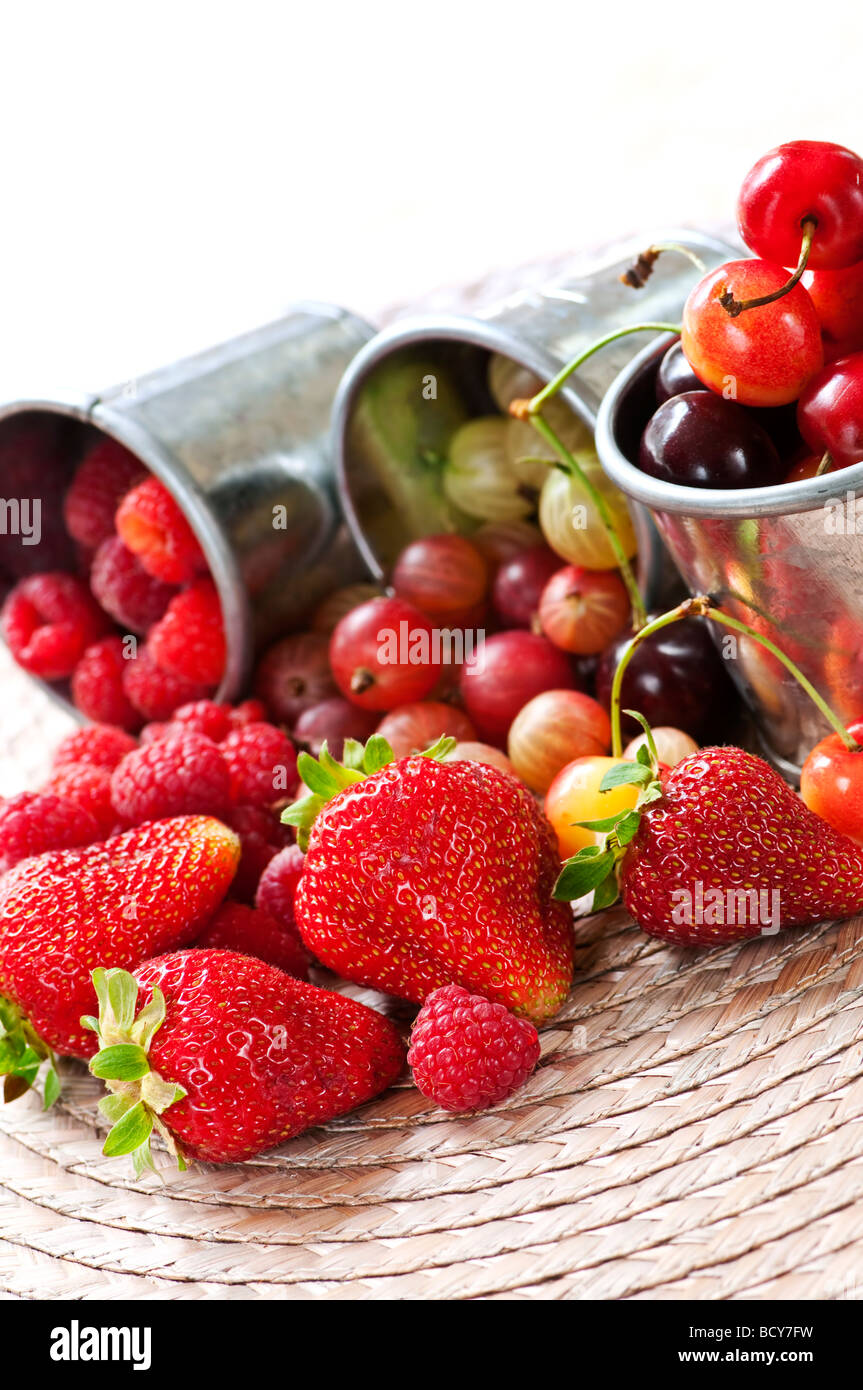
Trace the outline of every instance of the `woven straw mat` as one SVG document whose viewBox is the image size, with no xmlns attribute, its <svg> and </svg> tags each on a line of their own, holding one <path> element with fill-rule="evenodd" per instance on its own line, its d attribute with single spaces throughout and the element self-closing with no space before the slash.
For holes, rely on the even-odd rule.
<svg viewBox="0 0 863 1390">
<path fill-rule="evenodd" d="M 506 1103 L 474 1118 L 454 1118 L 430 1105 L 406 1079 L 364 1108 L 243 1165 L 172 1172 L 163 1154 L 162 1178 L 133 1179 L 130 1161 L 101 1158 L 103 1127 L 95 1109 L 100 1089 L 76 1063 L 66 1064 L 64 1099 L 47 1114 L 33 1095 L 0 1109 L 0 1295 L 7 1298 L 654 1299 L 860 1298 L 863 1275 L 863 917 L 710 951 L 670 949 L 644 936 L 618 908 L 581 923 L 575 987 L 565 1008 L 542 1032 L 542 1063 L 527 1085 Z M 0 794 L 37 785 L 70 718 L 27 681 L 1 650 L 2 716 Z M 343 987 L 406 1022 L 410 1013 L 372 993 Z"/>
</svg>

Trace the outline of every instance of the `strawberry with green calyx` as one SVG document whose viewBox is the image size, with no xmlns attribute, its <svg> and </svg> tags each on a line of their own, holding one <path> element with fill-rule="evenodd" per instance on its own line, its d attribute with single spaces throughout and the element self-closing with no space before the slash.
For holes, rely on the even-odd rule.
<svg viewBox="0 0 863 1390">
<path fill-rule="evenodd" d="M 224 899 L 236 871 L 240 850 L 238 837 L 220 822 L 206 816 L 188 816 L 151 823 L 84 848 L 54 851 L 21 861 L 0 879 L 0 1074 L 6 1073 L 5 1096 L 12 1100 L 32 1083 L 41 1065 L 46 1063 L 45 1104 L 56 1098 L 59 1088 L 53 1062 L 54 1053 L 88 1058 L 96 1048 L 93 1038 L 79 1022 L 96 1004 L 90 973 L 99 962 L 130 969 L 154 954 L 190 944 Z"/>
<path fill-rule="evenodd" d="M 635 809 L 584 826 L 606 837 L 567 860 L 554 891 L 557 898 L 572 901 L 593 891 L 595 911 L 616 901 L 619 886 L 627 909 L 645 931 L 684 944 L 733 940 L 773 927 L 811 923 L 826 917 L 849 916 L 863 908 L 863 851 L 812 813 L 766 762 L 737 748 L 699 750 L 660 776 L 653 739 L 642 715 L 627 710 L 648 732 L 648 745 L 639 749 L 637 763 L 621 762 L 607 773 L 599 789 L 636 784 L 640 790 Z M 638 645 L 659 629 L 690 616 L 703 616 L 752 638 L 777 658 L 802 686 L 850 752 L 863 751 L 798 667 L 770 640 L 717 607 L 709 595 L 691 597 L 634 635 L 620 657 L 611 690 L 612 753 L 619 758 L 622 746 L 620 698 L 625 669 Z M 729 900 L 727 894 L 754 894 L 755 898 Z M 746 921 L 739 919 L 745 905 Z"/>
<path fill-rule="evenodd" d="M 394 761 L 394 751 L 382 735 L 372 735 L 365 745 L 352 738 L 345 739 L 343 750 L 343 762 L 339 763 L 329 753 L 326 740 L 322 743 L 318 759 L 303 751 L 298 755 L 297 772 L 302 782 L 308 789 L 308 794 L 287 808 L 282 815 L 282 822 L 296 827 L 299 847 L 305 852 L 308 844 L 309 832 L 319 811 L 339 792 L 373 774 Z M 442 761 L 456 747 L 456 739 L 442 735 L 434 744 L 417 756 Z"/>
<path fill-rule="evenodd" d="M 643 761 L 620 764 L 607 775 L 608 784 L 633 781 L 641 786 L 640 807 L 591 828 L 606 831 L 605 843 L 580 852 L 565 865 L 554 892 L 557 898 L 579 897 L 594 889 L 596 907 L 608 906 L 616 897 L 618 882 L 624 906 L 641 928 L 650 934 L 679 945 L 718 944 L 824 920 L 846 918 L 863 910 L 863 850 L 808 810 L 800 798 L 765 761 L 737 747 L 713 747 L 689 755 L 660 778 Z"/>
<path fill-rule="evenodd" d="M 99 1002 L 99 1016 L 81 1019 L 98 1037 L 99 1050 L 89 1063 L 92 1074 L 106 1081 L 110 1093 L 99 1104 L 111 1126 L 103 1151 L 108 1157 L 131 1154 L 138 1173 L 153 1165 L 150 1143 L 154 1131 L 162 1137 L 182 1170 L 189 1157 L 215 1163 L 242 1161 L 367 1102 L 391 1084 L 403 1069 L 406 1047 L 388 1019 L 357 1001 L 303 982 L 260 960 L 231 951 L 191 949 L 158 957 L 130 972 L 114 969 L 93 971 L 93 982 Z"/>
<path fill-rule="evenodd" d="M 307 851 L 295 899 L 296 921 L 306 945 L 319 961 L 348 979 L 418 1003 L 442 985 L 458 984 L 536 1022 L 550 1017 L 561 1007 L 571 984 L 574 947 L 572 911 L 551 899 L 560 864 L 550 828 L 529 792 L 515 777 L 484 764 L 443 760 L 453 743 L 445 738 L 424 754 L 396 760 L 385 740 L 375 735 L 365 747 L 349 745 L 344 767 L 323 753 L 319 762 L 303 754 L 297 766 L 310 794 L 283 814 L 285 822 L 298 826 Z"/>
</svg>

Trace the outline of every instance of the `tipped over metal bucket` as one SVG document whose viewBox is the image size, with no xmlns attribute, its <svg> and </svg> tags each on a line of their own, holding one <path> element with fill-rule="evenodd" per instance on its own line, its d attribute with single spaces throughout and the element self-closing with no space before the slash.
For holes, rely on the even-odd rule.
<svg viewBox="0 0 863 1390">
<path fill-rule="evenodd" d="M 719 605 L 777 644 L 801 669 L 845 723 L 863 714 L 863 463 L 804 481 L 762 488 L 721 490 L 686 487 L 655 480 L 636 467 L 640 435 L 655 405 L 654 378 L 661 357 L 673 338 L 667 337 L 644 348 L 620 374 L 605 395 L 597 420 L 596 441 L 601 462 L 614 483 L 630 498 L 648 509 L 690 593 L 709 593 Z M 827 732 L 827 726 L 807 695 L 776 659 L 750 638 L 731 639 L 713 628 L 731 674 L 753 714 L 767 752 L 780 769 L 793 778 L 815 742 Z"/>
<path fill-rule="evenodd" d="M 375 578 L 385 579 L 400 549 L 412 538 L 442 529 L 435 481 L 422 468 L 422 456 L 444 447 L 458 422 L 497 410 L 488 386 L 489 363 L 495 354 L 508 359 L 545 383 L 567 362 L 607 332 L 630 322 L 678 319 L 695 274 L 689 261 L 675 255 L 661 258 L 645 288 L 637 292 L 621 284 L 619 277 L 645 245 L 627 247 L 581 276 L 519 292 L 475 316 L 424 316 L 402 320 L 380 332 L 360 351 L 343 379 L 333 411 L 333 444 L 343 508 L 356 543 Z M 640 346 L 638 336 L 626 337 L 592 358 L 569 381 L 560 394 L 577 417 L 593 431 L 604 391 Z M 670 567 L 646 511 L 636 505 L 631 511 L 639 545 L 640 582 L 650 602 L 661 596 Z M 383 475 L 378 457 L 374 412 L 389 394 L 389 411 L 397 410 L 402 426 L 399 486 Z M 673 231 L 656 239 L 686 244 L 711 267 L 727 259 L 734 249 L 719 239 L 689 231 Z M 447 384 L 433 399 L 423 392 L 429 377 Z"/>
<path fill-rule="evenodd" d="M 182 508 L 200 542 L 220 596 L 227 640 L 227 663 L 218 698 L 234 699 L 246 680 L 254 651 L 278 634 L 299 626 L 313 605 L 332 587 L 365 574 L 364 566 L 340 516 L 329 444 L 329 418 L 334 393 L 349 362 L 374 331 L 365 322 L 335 306 L 301 303 L 280 320 L 122 386 L 80 400 L 38 399 L 19 401 L 0 407 L 0 497 L 21 486 L 7 474 L 27 466 L 12 446 L 25 425 L 49 425 L 55 430 L 57 467 L 50 478 L 40 477 L 43 542 L 24 558 L 30 570 L 72 567 L 75 558 L 63 537 L 61 500 L 78 462 L 97 438 L 107 435 L 131 450 L 168 488 Z"/>
</svg>

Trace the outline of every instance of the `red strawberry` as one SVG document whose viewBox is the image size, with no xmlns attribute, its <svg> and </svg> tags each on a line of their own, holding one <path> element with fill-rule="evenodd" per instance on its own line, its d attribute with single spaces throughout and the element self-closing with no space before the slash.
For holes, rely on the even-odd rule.
<svg viewBox="0 0 863 1390">
<path fill-rule="evenodd" d="M 44 1058 L 49 1050 L 88 1058 L 96 1048 L 95 1040 L 80 1024 L 81 1015 L 92 1011 L 95 1000 L 90 973 L 99 962 L 132 968 L 151 955 L 191 943 L 224 898 L 238 863 L 239 843 L 233 832 L 214 819 L 195 816 L 151 823 L 87 848 L 52 851 L 18 864 L 0 880 L 0 993 L 6 1000 L 3 1022 L 9 1031 L 11 1016 L 20 1015 L 16 1038 L 38 1043 Z M 0 1038 L 0 1072 L 20 1073 L 16 1039 Z"/>
<path fill-rule="evenodd" d="M 322 751 L 320 763 L 303 753 L 297 770 L 312 794 L 286 812 L 284 819 L 301 827 L 301 846 L 309 820 L 315 816 L 295 903 L 297 925 L 309 949 L 324 964 L 350 979 L 420 1003 L 439 986 L 455 982 L 536 1021 L 548 1018 L 560 1008 L 571 983 L 574 944 L 571 912 L 550 899 L 559 864 L 549 827 L 529 792 L 514 777 L 477 763 L 437 761 L 437 755 L 451 748 L 450 739 L 424 754 L 392 762 L 392 751 L 383 739 L 374 735 L 364 749 L 348 744 L 352 769 L 343 769 Z"/>
<path fill-rule="evenodd" d="M 638 781 L 643 787 L 640 807 L 619 817 L 617 826 L 595 821 L 592 828 L 609 831 L 607 846 L 577 855 L 565 865 L 555 892 L 558 897 L 576 898 L 598 886 L 601 906 L 614 899 L 613 875 L 617 864 L 624 905 L 643 931 L 679 945 L 716 944 L 774 932 L 784 927 L 811 924 L 826 918 L 844 918 L 863 910 L 863 850 L 808 809 L 799 797 L 765 761 L 736 747 L 710 747 L 689 755 L 659 779 L 646 763 L 621 764 L 610 773 L 617 782 Z"/>
<path fill-rule="evenodd" d="M 154 1127 L 164 1136 L 183 1167 L 183 1155 L 218 1163 L 243 1160 L 361 1105 L 385 1089 L 402 1070 L 406 1049 L 390 1021 L 360 1003 L 295 979 L 263 961 L 229 951 L 196 949 L 164 955 L 141 965 L 132 976 L 121 970 L 96 970 L 93 976 L 101 1007 L 98 1025 L 101 1052 L 91 1062 L 91 1071 L 106 1080 L 112 1093 L 100 1105 L 113 1124 L 103 1151 L 110 1156 L 132 1152 L 138 1171 L 151 1162 L 148 1139 Z M 133 1023 L 136 1002 L 141 1011 Z"/>
</svg>

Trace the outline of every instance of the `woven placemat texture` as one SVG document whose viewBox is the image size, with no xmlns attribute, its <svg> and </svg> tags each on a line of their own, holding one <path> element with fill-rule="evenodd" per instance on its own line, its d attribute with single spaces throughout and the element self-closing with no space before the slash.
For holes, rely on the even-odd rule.
<svg viewBox="0 0 863 1390">
<path fill-rule="evenodd" d="M 525 1088 L 492 1112 L 460 1120 L 433 1108 L 405 1079 L 376 1102 L 249 1164 L 176 1173 L 160 1154 L 161 1178 L 133 1179 L 129 1160 L 103 1160 L 98 1086 L 77 1063 L 65 1064 L 65 1097 L 47 1114 L 33 1095 L 0 1109 L 0 1298 L 403 1299 L 859 1299 L 863 1294 L 863 917 L 710 951 L 672 949 L 648 939 L 617 908 L 580 923 L 576 981 L 565 1010 L 542 1031 L 542 1063 Z M 0 794 L 38 784 L 71 718 L 25 678 L 0 648 Z M 340 985 L 406 1024 L 409 1014 L 394 1001 Z"/>
</svg>

